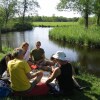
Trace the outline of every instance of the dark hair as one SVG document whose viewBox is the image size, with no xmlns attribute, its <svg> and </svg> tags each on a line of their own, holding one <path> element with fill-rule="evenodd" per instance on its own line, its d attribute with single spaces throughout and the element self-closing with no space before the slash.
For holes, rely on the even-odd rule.
<svg viewBox="0 0 100 100">
<path fill-rule="evenodd" d="M 54 60 L 55 58 L 52 56 L 55 54 L 51 54 L 53 55 L 50 57 L 50 60 Z"/>
<path fill-rule="evenodd" d="M 41 42 L 39 41 L 37 41 L 36 44 L 39 43 L 41 46 Z"/>
<path fill-rule="evenodd" d="M 10 59 L 11 61 L 13 59 L 13 55 L 10 53 L 9 53 L 5 56 L 8 56 Z"/>
<path fill-rule="evenodd" d="M 15 49 L 12 54 L 14 58 L 17 58 L 20 54 L 24 53 L 24 50 L 19 48 L 17 49 Z"/>
</svg>

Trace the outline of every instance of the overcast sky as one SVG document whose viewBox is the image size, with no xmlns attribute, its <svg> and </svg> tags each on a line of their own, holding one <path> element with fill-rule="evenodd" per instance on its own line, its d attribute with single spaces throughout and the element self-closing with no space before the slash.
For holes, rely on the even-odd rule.
<svg viewBox="0 0 100 100">
<path fill-rule="evenodd" d="M 56 10 L 56 6 L 59 2 L 61 0 L 37 0 L 40 6 L 40 8 L 38 10 L 38 15 L 41 16 L 50 16 L 54 15 L 57 16 L 61 16 L 70 18 L 75 17 L 80 17 L 80 15 L 74 12 L 70 11 L 71 12 L 65 11 L 67 12 L 63 11 L 64 12 L 60 11 L 62 12 Z"/>
</svg>

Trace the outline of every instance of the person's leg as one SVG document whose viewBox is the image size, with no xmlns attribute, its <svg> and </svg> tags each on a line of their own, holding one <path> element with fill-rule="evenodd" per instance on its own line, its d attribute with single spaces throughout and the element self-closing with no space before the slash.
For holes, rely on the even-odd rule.
<svg viewBox="0 0 100 100">
<path fill-rule="evenodd" d="M 74 85 L 76 88 L 80 88 L 81 87 L 74 77 L 75 76 L 72 77 L 74 84 Z"/>
<path fill-rule="evenodd" d="M 80 91 L 89 87 L 86 86 L 84 87 L 79 85 L 79 84 L 75 78 L 73 76 L 72 78 L 74 83 L 74 87 L 78 90 Z"/>
</svg>

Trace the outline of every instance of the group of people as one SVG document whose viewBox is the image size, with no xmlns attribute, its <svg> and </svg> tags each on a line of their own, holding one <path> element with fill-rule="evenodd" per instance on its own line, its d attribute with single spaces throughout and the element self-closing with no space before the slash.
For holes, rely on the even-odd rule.
<svg viewBox="0 0 100 100">
<path fill-rule="evenodd" d="M 45 53 L 44 49 L 40 47 L 42 42 L 38 41 L 36 43 L 36 48 L 30 51 L 29 50 L 29 44 L 26 42 L 22 43 L 21 47 L 15 48 L 12 54 L 7 54 L 7 55 L 1 59 L 0 64 L 0 76 L 2 79 L 2 75 L 7 69 L 7 72 L 10 78 L 10 84 L 11 88 L 14 92 L 15 93 L 27 95 L 41 95 L 46 94 L 48 93 L 50 89 L 49 85 L 55 78 L 58 83 L 59 87 L 59 93 L 67 95 L 68 94 L 73 92 L 74 87 L 81 89 L 81 87 L 78 83 L 73 76 L 73 69 L 71 65 L 67 60 L 66 58 L 66 54 L 62 51 L 58 51 L 54 54 L 51 56 L 50 60 L 46 60 L 45 57 Z M 47 80 L 43 83 L 42 84 L 41 80 L 43 76 L 43 71 L 49 71 L 50 73 L 50 75 Z M 30 73 L 33 69 L 34 71 L 34 66 L 36 66 L 35 68 L 39 69 L 38 70 L 38 71 L 31 73 Z M 33 79 L 34 80 L 30 82 L 31 79 Z"/>
</svg>

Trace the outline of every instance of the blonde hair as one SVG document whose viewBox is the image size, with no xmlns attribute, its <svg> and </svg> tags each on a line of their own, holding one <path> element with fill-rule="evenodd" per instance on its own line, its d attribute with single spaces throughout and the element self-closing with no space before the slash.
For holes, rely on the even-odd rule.
<svg viewBox="0 0 100 100">
<path fill-rule="evenodd" d="M 22 48 L 26 45 L 28 45 L 28 46 L 30 45 L 26 42 L 23 42 L 20 47 Z"/>
</svg>

